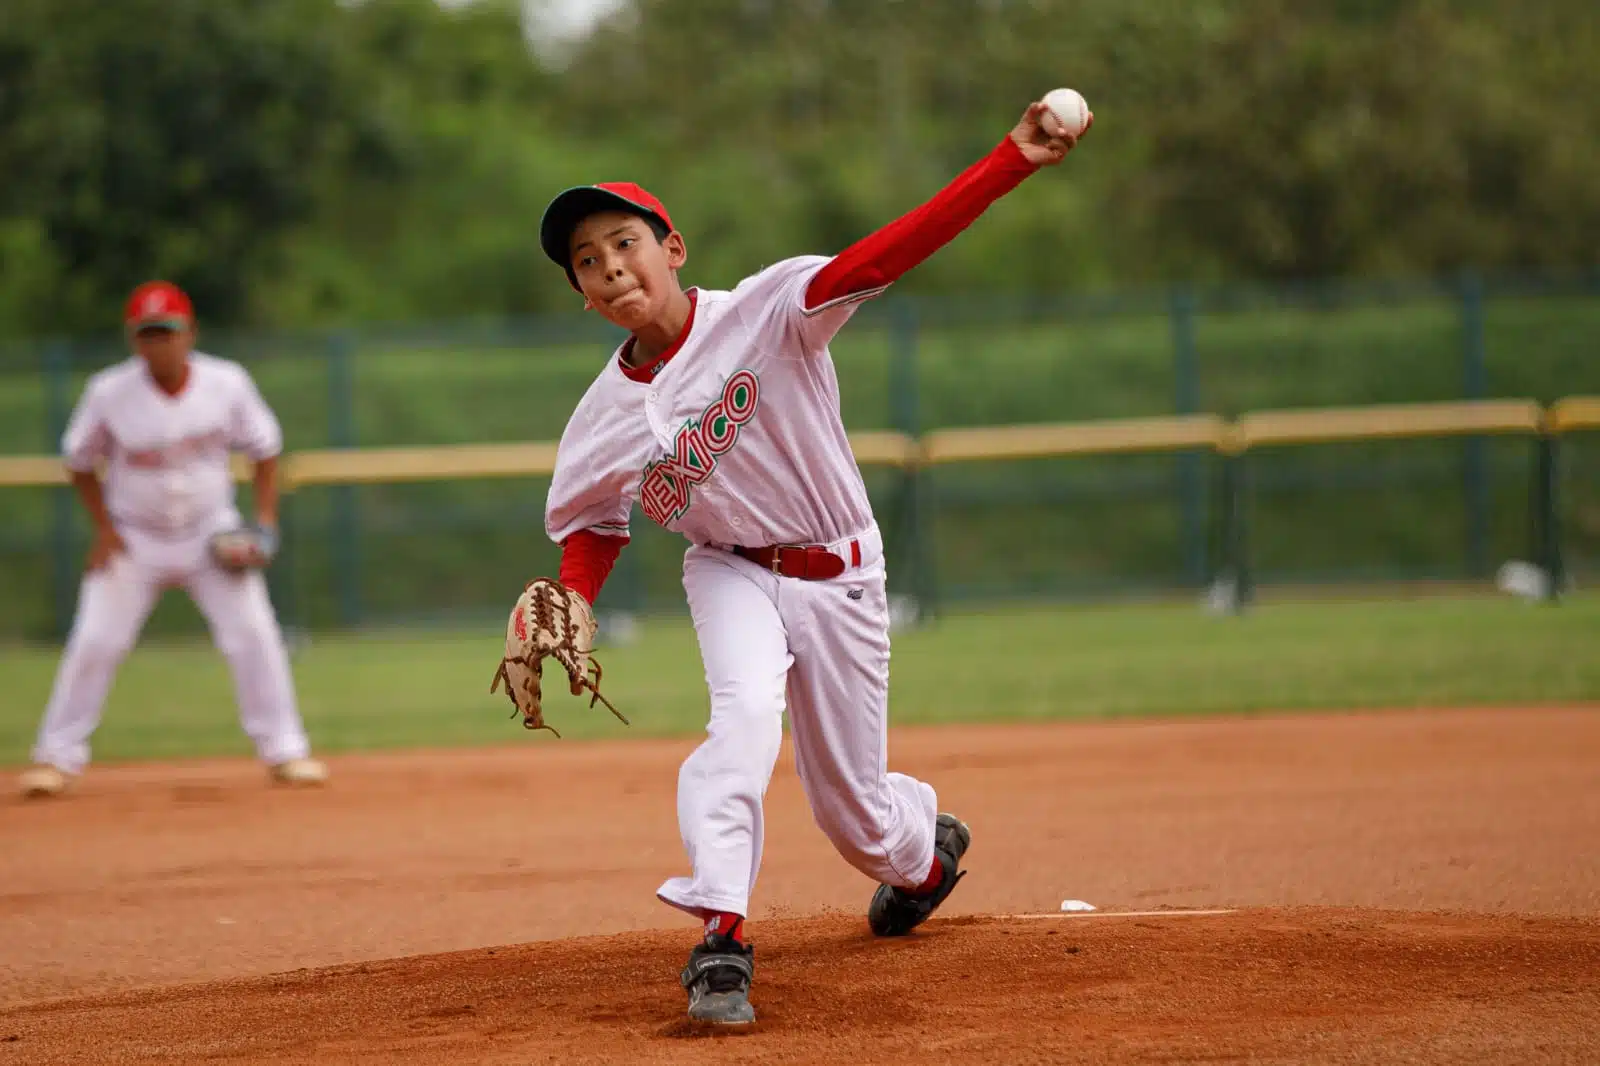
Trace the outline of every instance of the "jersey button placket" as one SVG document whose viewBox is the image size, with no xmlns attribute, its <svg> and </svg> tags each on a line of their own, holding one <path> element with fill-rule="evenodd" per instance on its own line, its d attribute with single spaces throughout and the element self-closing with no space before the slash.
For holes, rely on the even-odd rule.
<svg viewBox="0 0 1600 1066">
<path fill-rule="evenodd" d="M 652 387 L 648 392 L 645 399 L 645 411 L 647 422 L 655 434 L 659 437 L 667 436 L 660 414 L 661 404 L 659 390 Z"/>
</svg>

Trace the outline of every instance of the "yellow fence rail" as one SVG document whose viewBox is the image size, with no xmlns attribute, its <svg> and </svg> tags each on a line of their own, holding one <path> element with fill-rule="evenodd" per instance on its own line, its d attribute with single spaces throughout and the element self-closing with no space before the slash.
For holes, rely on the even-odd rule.
<svg viewBox="0 0 1600 1066">
<path fill-rule="evenodd" d="M 1559 440 L 1563 434 L 1600 430 L 1600 396 L 1574 396 L 1545 407 L 1525 399 L 1255 411 L 1230 421 L 1210 414 L 1068 423 L 939 429 L 918 437 L 891 431 L 857 432 L 850 437 L 859 464 L 902 469 L 913 486 L 921 469 L 948 464 L 1088 456 L 1207 452 L 1220 457 L 1221 534 L 1220 557 L 1237 584 L 1239 603 L 1250 601 L 1250 570 L 1247 529 L 1251 494 L 1244 464 L 1257 450 L 1324 444 L 1423 438 L 1523 436 L 1538 444 L 1538 471 L 1529 505 L 1533 554 L 1547 570 L 1551 599 L 1557 595 L 1562 578 L 1558 460 Z M 283 460 L 283 489 L 442 480 L 546 477 L 553 473 L 557 448 L 552 441 L 408 448 L 311 450 L 288 453 Z M 67 474 L 56 456 L 0 456 L 0 488 L 61 486 Z M 248 479 L 248 463 L 235 458 L 234 477 Z"/>
<path fill-rule="evenodd" d="M 1587 430 L 1600 429 L 1600 396 L 1580 396 L 1563 399 L 1552 406 L 1548 414 L 1547 423 L 1550 432 L 1556 434 Z"/>
<path fill-rule="evenodd" d="M 934 431 L 923 438 L 923 460 L 930 464 L 1175 451 L 1198 449 L 1222 450 L 1227 438 L 1228 424 L 1216 415 L 1196 415 L 1058 424 L 968 428 Z"/>
<path fill-rule="evenodd" d="M 1258 411 L 1228 421 L 1214 414 L 934 430 L 919 438 L 893 431 L 858 432 L 849 436 L 859 464 L 902 468 L 955 463 L 1205 450 L 1229 456 L 1272 447 L 1398 439 L 1490 435 L 1555 435 L 1600 429 L 1600 396 L 1567 397 L 1545 409 L 1533 401 L 1519 399 Z M 305 450 L 286 454 L 283 473 L 285 491 L 303 487 L 440 480 L 549 476 L 554 470 L 557 446 L 552 441 L 424 447 Z M 0 488 L 61 485 L 68 481 L 59 459 L 52 456 L 0 456 Z M 240 481 L 249 478 L 248 464 L 236 458 L 233 472 Z"/>
<path fill-rule="evenodd" d="M 1544 411 L 1532 400 L 1487 400 L 1439 403 L 1384 405 L 1366 407 L 1274 410 L 1246 414 L 1236 422 L 1236 446 L 1240 451 L 1271 446 L 1500 434 L 1536 434 L 1542 431 Z"/>
</svg>

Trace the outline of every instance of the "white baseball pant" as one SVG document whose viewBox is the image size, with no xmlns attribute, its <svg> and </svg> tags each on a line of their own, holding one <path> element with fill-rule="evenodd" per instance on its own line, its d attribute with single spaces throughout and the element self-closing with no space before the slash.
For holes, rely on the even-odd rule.
<svg viewBox="0 0 1600 1066">
<path fill-rule="evenodd" d="M 213 639 L 231 669 L 241 723 L 263 761 L 274 764 L 309 755 L 309 746 L 296 703 L 287 653 L 263 575 L 255 570 L 235 575 L 219 569 L 209 558 L 206 535 L 168 542 L 129 530 L 120 530 L 128 550 L 83 578 L 72 628 L 64 650 L 32 755 L 35 763 L 52 765 L 68 773 L 81 773 L 90 760 L 89 739 L 99 724 L 107 695 L 121 661 L 133 647 L 163 588 L 184 587 L 206 620 Z"/>
<path fill-rule="evenodd" d="M 932 865 L 937 796 L 929 784 L 887 770 L 889 614 L 880 536 L 862 537 L 863 564 L 829 581 L 808 581 L 780 577 L 747 560 L 714 547 L 693 546 L 685 557 L 684 582 L 705 668 L 711 703 L 707 736 L 680 768 L 678 791 L 679 828 L 694 873 L 667 881 L 657 890 L 660 900 L 703 918 L 715 911 L 746 915 L 762 857 L 764 795 L 780 749 L 786 699 L 798 772 L 816 822 L 846 861 L 876 882 L 911 888 L 922 882 Z"/>
</svg>

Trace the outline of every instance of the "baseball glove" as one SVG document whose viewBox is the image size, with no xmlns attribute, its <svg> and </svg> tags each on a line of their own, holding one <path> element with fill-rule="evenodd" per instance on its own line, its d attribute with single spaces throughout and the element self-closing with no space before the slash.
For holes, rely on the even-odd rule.
<svg viewBox="0 0 1600 1066">
<path fill-rule="evenodd" d="M 263 568 L 270 564 L 278 549 L 278 536 L 273 530 L 257 526 L 245 526 L 217 533 L 209 540 L 209 551 L 214 562 L 224 570 L 234 573 Z"/>
<path fill-rule="evenodd" d="M 490 689 L 493 694 L 504 681 L 507 695 L 528 730 L 547 729 L 559 736 L 559 732 L 544 721 L 541 685 L 544 658 L 552 658 L 565 670 L 572 694 L 592 693 L 590 707 L 602 702 L 625 725 L 629 721 L 598 691 L 602 669 L 590 656 L 598 627 L 590 607 L 583 597 L 550 578 L 539 578 L 528 583 L 510 615 L 506 635 L 505 652 Z"/>
</svg>

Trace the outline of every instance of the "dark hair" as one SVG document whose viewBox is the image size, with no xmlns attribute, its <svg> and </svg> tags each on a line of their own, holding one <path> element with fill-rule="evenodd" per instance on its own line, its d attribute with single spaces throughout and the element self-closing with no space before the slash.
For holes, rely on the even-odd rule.
<svg viewBox="0 0 1600 1066">
<path fill-rule="evenodd" d="M 657 217 L 653 216 L 639 215 L 641 219 L 646 222 L 659 243 L 664 241 L 671 231 L 668 226 Z"/>
</svg>

